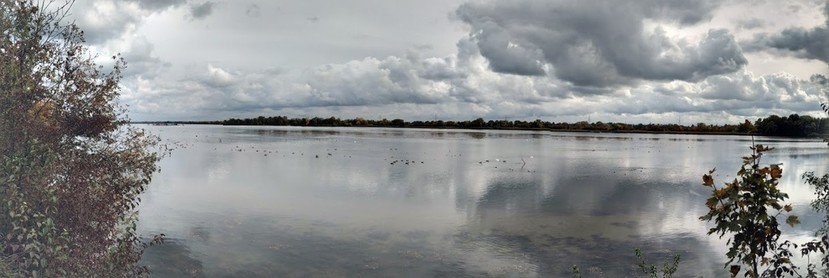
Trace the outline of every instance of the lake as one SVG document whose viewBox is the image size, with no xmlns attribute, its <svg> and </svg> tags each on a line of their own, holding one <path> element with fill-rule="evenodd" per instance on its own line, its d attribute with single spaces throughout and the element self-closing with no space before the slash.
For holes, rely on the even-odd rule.
<svg viewBox="0 0 829 278">
<path fill-rule="evenodd" d="M 141 126 L 178 148 L 164 160 L 140 206 L 139 232 L 143 235 L 167 234 L 167 243 L 147 249 L 142 261 L 158 277 L 572 277 L 572 267 L 577 264 L 585 277 L 639 276 L 633 249 L 640 248 L 649 262 L 662 264 L 678 253 L 682 258 L 677 276 L 725 277 L 725 239 L 705 235 L 711 224 L 697 219 L 708 211 L 704 204 L 710 191 L 701 185 L 703 174 L 716 167 L 716 184 L 732 179 L 741 164 L 740 157 L 750 153 L 751 136 L 571 133 L 532 131 L 440 130 L 420 129 L 185 126 Z M 754 141 L 777 148 L 765 156 L 762 164 L 783 163 L 782 187 L 804 224 L 783 231 L 787 238 L 806 241 L 820 224 L 822 217 L 808 209 L 813 190 L 799 179 L 804 171 L 827 172 L 829 149 L 823 141 L 754 137 Z"/>
</svg>

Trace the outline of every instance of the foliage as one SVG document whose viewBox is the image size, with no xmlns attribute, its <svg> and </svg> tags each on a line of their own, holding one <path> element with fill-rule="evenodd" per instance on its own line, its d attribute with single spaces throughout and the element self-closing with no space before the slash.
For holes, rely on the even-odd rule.
<svg viewBox="0 0 829 278">
<path fill-rule="evenodd" d="M 820 264 L 823 266 L 823 272 L 821 277 L 829 277 L 829 258 L 826 254 L 827 247 L 829 247 L 829 236 L 823 235 L 820 240 L 813 240 L 802 245 L 801 250 L 801 255 L 805 256 L 809 259 L 807 267 L 807 277 L 818 277 L 818 273 L 816 269 L 817 265 L 811 262 L 810 254 L 819 252 L 824 254 Z"/>
<path fill-rule="evenodd" d="M 824 212 L 823 224 L 819 230 L 814 235 L 822 238 L 805 244 L 801 252 L 805 255 L 811 252 L 815 252 L 819 251 L 824 254 L 820 263 L 824 269 L 823 277 L 829 277 L 829 255 L 825 252 L 829 245 L 829 173 L 822 176 L 818 176 L 813 172 L 805 172 L 802 176 L 805 182 L 813 187 L 816 198 L 811 203 L 811 207 L 817 212 Z M 826 77 L 821 75 L 813 75 L 811 81 L 825 86 L 829 84 Z M 816 277 L 815 266 L 811 261 L 809 264 L 809 277 Z M 821 105 L 823 112 L 829 113 L 829 105 L 825 104 Z M 824 138 L 825 142 L 829 143 L 829 138 Z"/>
<path fill-rule="evenodd" d="M 819 230 L 815 232 L 815 236 L 829 234 L 829 174 L 824 175 L 819 177 L 814 174 L 814 172 L 805 172 L 802 177 L 806 183 L 813 186 L 816 197 L 811 203 L 811 206 L 818 212 L 822 212 L 826 213 L 823 220 L 823 225 Z"/>
<path fill-rule="evenodd" d="M 583 277 L 581 275 L 580 267 L 579 269 L 578 265 L 573 265 L 571 270 L 572 270 L 574 278 L 579 278 Z"/>
<path fill-rule="evenodd" d="M 136 265 L 144 246 L 137 237 L 135 221 L 139 195 L 146 189 L 160 155 L 151 149 L 159 141 L 128 125 L 123 109 L 117 103 L 120 75 L 126 63 L 115 55 L 114 68 L 108 73 L 94 63 L 95 58 L 84 45 L 82 32 L 73 24 L 63 25 L 61 21 L 72 3 L 17 1 L 0 0 L 0 115 L 0 178 L 0 256 L 7 257 L 11 270 L 22 276 L 133 276 L 146 271 Z"/>
<path fill-rule="evenodd" d="M 822 240 L 815 240 L 804 245 L 803 250 L 804 256 L 808 252 L 815 252 L 819 251 L 825 255 L 821 259 L 820 265 L 824 268 L 823 277 L 829 277 L 829 255 L 825 252 L 829 245 L 829 173 L 822 176 L 818 176 L 813 172 L 805 172 L 802 176 L 805 182 L 813 187 L 816 198 L 811 203 L 812 208 L 817 212 L 824 212 L 823 224 L 820 229 L 815 232 L 815 236 L 820 236 Z M 817 277 L 814 269 L 815 265 L 809 262 L 809 277 Z M 823 110 L 827 110 L 826 105 Z"/>
<path fill-rule="evenodd" d="M 746 276 L 757 277 L 764 273 L 780 277 L 783 273 L 795 274 L 796 268 L 791 261 L 792 253 L 788 251 L 791 246 L 797 249 L 797 245 L 787 241 L 781 244 L 777 242 L 781 234 L 777 217 L 784 212 L 791 212 L 791 205 L 781 205 L 789 196 L 778 189 L 778 180 L 782 175 L 782 168 L 775 164 L 765 167 L 759 166 L 762 154 L 772 149 L 762 145 L 751 146 L 752 154 L 743 158 L 743 166 L 737 173 L 737 178 L 720 188 L 715 187 L 713 176 L 714 170 L 703 176 L 704 186 L 711 187 L 713 195 L 705 202 L 710 211 L 699 219 L 706 221 L 713 221 L 715 225 L 707 234 L 718 234 L 721 238 L 727 234 L 734 235 L 728 239 L 729 249 L 726 255 L 730 259 L 725 265 L 727 266 L 735 260 L 746 267 Z M 790 215 L 785 219 L 786 223 L 793 226 L 799 223 L 797 216 Z M 740 271 L 739 265 L 731 267 L 734 274 Z M 762 274 L 758 268 L 762 266 L 768 266 Z"/>
<path fill-rule="evenodd" d="M 674 255 L 672 262 L 664 262 L 662 269 L 658 269 L 656 265 L 651 265 L 646 262 L 642 254 L 641 250 L 637 248 L 633 251 L 638 260 L 637 266 L 646 274 L 650 277 L 657 278 L 661 272 L 663 278 L 667 278 L 671 277 L 677 270 L 680 260 L 680 255 Z M 573 265 L 571 269 L 574 278 L 578 278 L 582 277 L 580 268 L 576 265 Z"/>
<path fill-rule="evenodd" d="M 661 272 L 663 278 L 667 278 L 671 277 L 676 271 L 678 267 L 680 260 L 680 255 L 674 255 L 672 262 L 665 262 L 661 270 L 658 270 L 657 266 L 648 264 L 643 257 L 641 250 L 637 248 L 635 250 L 635 254 L 639 261 L 638 265 L 642 271 L 650 277 L 655 278 L 660 277 L 657 275 Z"/>
<path fill-rule="evenodd" d="M 0 256 L 0 277 L 10 277 L 12 276 L 12 272 L 9 267 L 9 266 L 4 257 Z M 0 248 L 2 247 L 1 245 Z"/>
</svg>

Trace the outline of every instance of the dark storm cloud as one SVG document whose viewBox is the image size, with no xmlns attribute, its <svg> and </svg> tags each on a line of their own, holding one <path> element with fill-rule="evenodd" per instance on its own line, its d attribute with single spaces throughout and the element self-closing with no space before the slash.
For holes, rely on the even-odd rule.
<svg viewBox="0 0 829 278">
<path fill-rule="evenodd" d="M 478 46 L 481 52 L 490 62 L 490 66 L 494 71 L 504 73 L 509 73 L 521 75 L 544 75 L 545 71 L 542 67 L 543 54 L 540 49 L 534 47 L 528 48 L 512 42 L 511 36 L 498 25 L 492 22 L 483 22 L 478 25 L 480 31 L 475 37 L 478 41 Z"/>
<path fill-rule="evenodd" d="M 747 50 L 758 51 L 770 48 L 787 52 L 799 58 L 820 60 L 829 64 L 829 0 L 823 6 L 823 10 L 826 20 L 823 26 L 819 26 L 809 29 L 799 27 L 786 29 L 777 34 L 759 34 L 753 41 L 746 43 Z"/>
<path fill-rule="evenodd" d="M 798 57 L 803 58 L 820 60 L 829 63 L 829 30 L 825 27 L 817 27 L 810 30 L 799 28 L 793 28 L 785 30 L 778 34 L 770 36 L 762 36 L 757 39 L 760 44 L 776 49 L 789 51 Z"/>
<path fill-rule="evenodd" d="M 189 11 L 193 19 L 203 19 L 212 14 L 215 4 L 214 2 L 209 1 L 199 4 L 191 4 Z"/>
<path fill-rule="evenodd" d="M 472 27 L 470 34 L 493 71 L 521 75 L 545 75 L 548 71 L 546 65 L 551 65 L 550 72 L 559 78 L 580 86 L 606 87 L 634 83 L 639 80 L 674 80 L 697 81 L 709 76 L 734 72 L 748 63 L 731 34 L 724 30 L 712 30 L 698 43 L 676 42 L 660 29 L 646 30 L 645 19 L 681 26 L 697 24 L 710 18 L 719 1 L 557 1 L 532 1 L 514 2 L 505 0 L 485 3 L 467 3 L 456 9 L 456 16 Z"/>
</svg>

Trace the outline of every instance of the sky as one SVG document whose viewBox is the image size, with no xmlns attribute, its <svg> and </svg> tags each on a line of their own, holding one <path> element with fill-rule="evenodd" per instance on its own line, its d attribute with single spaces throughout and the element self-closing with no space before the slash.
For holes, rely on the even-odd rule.
<svg viewBox="0 0 829 278">
<path fill-rule="evenodd" d="M 109 67 L 107 57 L 119 52 L 128 63 L 121 84 L 120 102 L 127 106 L 132 121 L 178 120 L 216 120 L 262 116 L 323 117 L 423 120 L 471 120 L 479 117 L 489 120 L 597 121 L 634 123 L 733 124 L 768 116 L 793 114 L 824 116 L 819 104 L 829 102 L 829 3 L 825 0 L 521 0 L 301 0 L 76 0 L 69 18 L 83 30 L 91 52 L 99 54 L 99 63 Z"/>
</svg>

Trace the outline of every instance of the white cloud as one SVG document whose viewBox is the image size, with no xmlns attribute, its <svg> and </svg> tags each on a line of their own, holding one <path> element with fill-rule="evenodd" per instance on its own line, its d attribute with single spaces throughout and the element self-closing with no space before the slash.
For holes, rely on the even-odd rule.
<svg viewBox="0 0 829 278">
<path fill-rule="evenodd" d="M 221 68 L 208 64 L 207 67 L 207 75 L 204 81 L 207 85 L 211 86 L 220 87 L 224 87 L 232 85 L 235 83 L 235 77 L 231 74 Z"/>
<path fill-rule="evenodd" d="M 787 74 L 757 76 L 745 70 L 726 75 L 712 76 L 698 82 L 675 81 L 666 83 L 650 82 L 631 87 L 607 90 L 599 94 L 585 93 L 567 83 L 544 77 L 505 75 L 486 70 L 486 59 L 478 55 L 462 60 L 453 56 L 441 58 L 421 58 L 412 54 L 404 58 L 390 57 L 381 60 L 372 58 L 341 64 L 326 65 L 304 70 L 281 72 L 251 72 L 229 71 L 209 64 L 204 72 L 205 80 L 185 86 L 175 82 L 159 85 L 162 95 L 154 94 L 128 100 L 161 111 L 177 111 L 179 117 L 197 119 L 199 115 L 211 115 L 212 119 L 280 113 L 295 116 L 328 116 L 349 117 L 383 115 L 413 120 L 431 118 L 437 114 L 455 119 L 471 119 L 479 117 L 494 119 L 509 117 L 516 119 L 577 119 L 587 114 L 605 115 L 605 121 L 613 121 L 613 114 L 621 119 L 639 119 L 647 115 L 651 122 L 665 122 L 659 115 L 694 114 L 697 118 L 720 123 L 737 118 L 751 118 L 772 113 L 813 113 L 819 109 L 819 103 L 827 101 L 825 87 Z M 730 117 L 701 117 L 706 113 L 717 115 L 725 113 Z M 190 110 L 181 110 L 181 103 L 186 103 Z M 671 123 L 675 116 L 666 116 Z M 158 117 L 173 115 L 153 114 Z"/>
<path fill-rule="evenodd" d="M 774 1 L 627 1 L 625 6 L 616 1 L 534 1 L 515 3 L 505 0 L 461 4 L 457 1 L 375 3 L 370 1 L 355 1 L 348 4 L 250 0 L 236 5 L 220 5 L 210 1 L 164 0 L 137 1 L 89 0 L 76 3 L 74 18 L 86 32 L 90 45 L 104 57 L 121 52 L 129 64 L 122 83 L 124 100 L 136 120 L 209 119 L 271 115 L 430 119 L 436 116 L 448 119 L 503 119 L 584 120 L 588 114 L 595 120 L 641 122 L 703 121 L 721 123 L 779 113 L 819 114 L 819 104 L 826 101 L 826 88 L 805 80 L 812 73 L 826 74 L 825 50 L 808 38 L 825 31 L 827 18 L 821 12 L 808 11 L 809 7 L 829 7 L 806 0 L 787 4 Z M 802 14 L 806 16 L 772 21 L 765 18 L 774 13 Z M 786 72 L 766 68 L 773 66 Z"/>
</svg>

